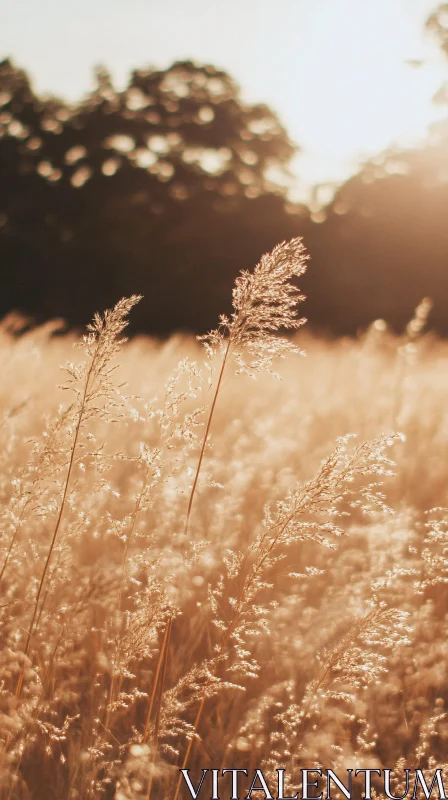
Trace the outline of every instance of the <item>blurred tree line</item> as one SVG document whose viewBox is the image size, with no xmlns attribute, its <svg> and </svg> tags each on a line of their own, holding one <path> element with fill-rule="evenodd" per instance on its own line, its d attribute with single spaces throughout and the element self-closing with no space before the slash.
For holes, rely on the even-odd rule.
<svg viewBox="0 0 448 800">
<path fill-rule="evenodd" d="M 63 315 L 71 324 L 84 324 L 96 310 L 112 305 L 121 296 L 141 291 L 146 297 L 133 314 L 134 329 L 163 335 L 177 329 L 203 331 L 214 325 L 219 314 L 229 310 L 232 285 L 238 270 L 254 266 L 261 254 L 283 239 L 302 234 L 313 259 L 302 287 L 308 295 L 307 314 L 312 324 L 336 333 L 353 333 L 379 316 L 401 329 L 423 295 L 434 297 L 432 324 L 442 333 L 448 334 L 448 124 L 436 125 L 424 150 L 385 152 L 363 166 L 360 172 L 339 188 L 330 204 L 321 212 L 288 201 L 289 163 L 296 149 L 278 119 L 266 105 L 244 105 L 233 80 L 221 70 L 182 61 L 163 71 L 134 70 L 124 91 L 117 91 L 105 69 L 97 69 L 95 90 L 77 105 L 35 95 L 26 74 L 7 60 L 0 63 L 0 266 L 2 277 L 0 316 L 15 308 L 40 320 Z M 426 23 L 448 56 L 448 4 L 443 4 Z M 437 102 L 447 103 L 447 87 L 441 87 Z"/>
</svg>

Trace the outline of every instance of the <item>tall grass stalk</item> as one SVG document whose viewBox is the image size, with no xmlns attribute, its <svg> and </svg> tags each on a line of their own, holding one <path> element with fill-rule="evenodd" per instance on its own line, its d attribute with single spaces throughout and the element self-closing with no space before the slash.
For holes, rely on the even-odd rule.
<svg viewBox="0 0 448 800">
<path fill-rule="evenodd" d="M 124 340 L 118 338 L 127 324 L 127 316 L 135 304 L 141 299 L 137 296 L 121 300 L 111 311 L 107 311 L 102 318 L 97 314 L 89 328 L 89 333 L 83 340 L 84 349 L 90 357 L 90 362 L 84 374 L 83 390 L 74 389 L 78 402 L 78 408 L 75 414 L 75 429 L 69 455 L 69 460 L 60 503 L 52 536 L 39 582 L 24 649 L 24 663 L 17 682 L 16 697 L 20 697 L 22 688 L 26 661 L 29 653 L 32 637 L 36 635 L 40 599 L 42 594 L 64 514 L 82 427 L 86 419 L 96 415 L 104 415 L 109 410 L 107 406 L 112 402 L 110 377 L 114 368 L 110 366 L 113 357 Z M 72 380 L 78 381 L 83 372 L 70 366 L 68 370 Z"/>
<path fill-rule="evenodd" d="M 299 352 L 289 340 L 275 335 L 279 330 L 296 330 L 306 322 L 298 317 L 296 305 L 305 298 L 291 281 L 305 272 L 308 257 L 301 239 L 297 238 L 277 245 L 270 254 L 264 254 L 252 273 L 245 271 L 237 278 L 233 292 L 233 311 L 231 317 L 221 316 L 219 327 L 199 339 L 205 346 L 211 361 L 218 352 L 222 358 L 217 382 L 209 412 L 188 504 L 184 533 L 188 534 L 192 509 L 207 442 L 220 390 L 228 362 L 233 359 L 239 372 L 251 375 L 264 369 L 270 371 L 274 358 L 283 357 L 288 352 Z"/>
<path fill-rule="evenodd" d="M 298 319 L 297 304 L 305 298 L 291 281 L 304 274 L 308 257 L 301 239 L 297 238 L 276 246 L 271 253 L 264 254 L 252 273 L 245 271 L 237 278 L 233 292 L 233 311 L 231 317 L 221 316 L 219 327 L 200 339 L 204 344 L 211 362 L 218 352 L 221 356 L 221 365 L 207 420 L 194 478 L 189 497 L 184 530 L 184 536 L 188 535 L 192 510 L 206 447 L 219 394 L 228 362 L 233 358 L 238 371 L 252 376 L 263 369 L 270 371 L 275 357 L 284 357 L 287 352 L 300 352 L 289 340 L 275 335 L 279 330 L 296 330 L 305 323 L 305 319 Z"/>
</svg>

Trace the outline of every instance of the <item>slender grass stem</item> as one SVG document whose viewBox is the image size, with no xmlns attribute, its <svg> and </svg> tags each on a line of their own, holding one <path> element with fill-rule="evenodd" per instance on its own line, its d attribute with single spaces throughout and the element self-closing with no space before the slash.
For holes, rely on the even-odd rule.
<svg viewBox="0 0 448 800">
<path fill-rule="evenodd" d="M 223 358 L 219 375 L 204 435 L 198 461 L 194 479 L 190 494 L 184 530 L 185 537 L 188 534 L 190 521 L 193 504 L 207 442 L 210 431 L 215 409 L 225 370 L 231 346 L 231 339 L 229 338 Z"/>
<path fill-rule="evenodd" d="M 29 652 L 32 636 L 36 634 L 37 630 L 36 622 L 38 613 L 40 600 L 61 524 L 64 514 L 70 481 L 73 469 L 78 441 L 85 411 L 86 403 L 90 382 L 94 369 L 99 345 L 96 350 L 91 362 L 86 378 L 73 441 L 71 449 L 69 463 L 67 472 L 61 501 L 52 537 L 40 580 L 28 633 L 24 650 L 24 664 L 20 673 L 16 688 L 16 698 L 20 697 L 24 678 L 25 662 Z"/>
<path fill-rule="evenodd" d="M 186 518 L 185 522 L 184 535 L 188 535 L 190 521 L 193 504 L 206 446 L 221 386 L 232 343 L 232 339 L 229 337 L 222 361 L 217 383 L 210 410 L 202 443 L 192 488 L 190 494 Z M 166 651 L 168 651 L 169 644 L 172 626 L 171 618 L 167 624 L 165 633 L 166 639 Z M 157 752 L 157 740 L 155 740 L 154 751 L 154 763 L 155 763 Z M 159 706 L 161 706 L 162 700 L 162 694 L 161 692 Z M 148 800 L 151 792 L 151 784 L 150 782 Z M 198 719 L 198 725 L 202 712 L 202 707 Z M 149 724 L 148 718 L 146 723 Z"/>
</svg>

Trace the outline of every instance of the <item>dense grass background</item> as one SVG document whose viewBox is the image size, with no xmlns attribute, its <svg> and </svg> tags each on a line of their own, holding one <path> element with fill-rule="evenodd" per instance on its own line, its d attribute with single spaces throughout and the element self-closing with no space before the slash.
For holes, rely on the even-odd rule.
<svg viewBox="0 0 448 800">
<path fill-rule="evenodd" d="M 55 323 L 15 338 L 6 320 L 0 334 L 0 493 L 3 510 L 1 542 L 0 663 L 0 798 L 138 798 L 175 796 L 177 775 L 194 733 L 187 764 L 196 779 L 203 766 L 262 767 L 267 775 L 281 765 L 298 783 L 299 767 L 320 764 L 340 772 L 348 767 L 392 767 L 405 759 L 405 767 L 443 765 L 448 730 L 443 711 L 446 698 L 447 616 L 446 496 L 448 481 L 448 345 L 429 334 L 394 336 L 379 322 L 357 339 L 325 340 L 298 333 L 297 342 L 308 356 L 290 355 L 278 365 L 281 382 L 268 374 L 227 376 L 220 392 L 187 535 L 184 518 L 210 400 L 209 371 L 216 366 L 194 339 L 175 337 L 163 343 L 138 337 L 111 354 L 118 369 L 108 375 L 109 388 L 92 402 L 80 434 L 62 518 L 28 649 L 26 643 L 44 565 L 58 513 L 72 447 L 79 396 L 57 387 L 68 380 L 59 365 L 68 361 L 75 391 L 82 383 L 82 350 L 73 349 L 74 335 L 52 336 Z M 276 504 L 310 480 L 302 495 L 298 529 L 277 549 L 278 560 L 258 569 L 256 589 L 247 582 L 261 549 L 266 505 L 275 519 Z M 366 487 L 378 479 L 389 511 L 371 502 Z M 248 599 L 231 634 L 227 627 L 245 590 Z M 351 453 L 365 441 L 358 471 Z M 393 431 L 403 432 L 405 440 L 386 438 Z M 357 437 L 338 444 L 337 439 L 351 433 Z M 321 464 L 337 448 L 333 463 Z"/>
</svg>

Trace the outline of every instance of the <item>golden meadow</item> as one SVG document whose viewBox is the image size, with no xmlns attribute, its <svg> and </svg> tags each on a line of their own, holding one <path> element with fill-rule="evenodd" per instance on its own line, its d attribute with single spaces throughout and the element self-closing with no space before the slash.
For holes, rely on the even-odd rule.
<svg viewBox="0 0 448 800">
<path fill-rule="evenodd" d="M 295 285 L 308 264 L 303 244 L 297 240 L 280 245 L 234 285 L 233 315 L 200 341 L 177 335 L 164 343 L 142 338 L 122 340 L 136 297 L 125 299 L 94 320 L 83 338 L 54 334 L 58 322 L 15 336 L 13 318 L 6 319 L 0 332 L 0 463 L 1 523 L 0 556 L 0 800 L 39 798 L 175 799 L 188 796 L 178 769 L 189 768 L 196 786 L 203 767 L 261 768 L 267 779 L 282 767 L 293 780 L 301 767 L 323 766 L 343 775 L 346 768 L 391 768 L 391 790 L 403 794 L 403 768 L 443 769 L 448 731 L 445 711 L 447 645 L 448 515 L 448 346 L 430 333 L 430 303 L 424 300 L 401 336 L 392 335 L 380 320 L 356 339 L 332 341 L 309 336 L 300 316 L 306 305 Z"/>
</svg>

